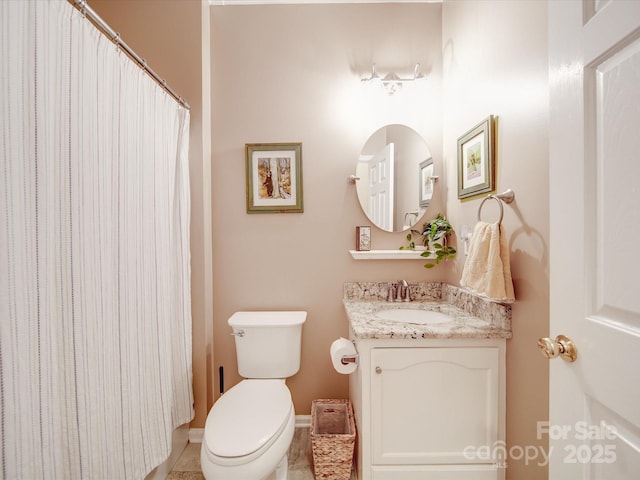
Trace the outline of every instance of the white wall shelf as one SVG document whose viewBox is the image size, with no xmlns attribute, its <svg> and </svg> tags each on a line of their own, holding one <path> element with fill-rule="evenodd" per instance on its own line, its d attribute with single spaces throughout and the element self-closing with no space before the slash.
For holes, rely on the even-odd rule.
<svg viewBox="0 0 640 480">
<path fill-rule="evenodd" d="M 433 255 L 429 257 L 422 257 L 423 250 L 398 250 L 375 250 L 363 251 L 349 250 L 349 252 L 355 260 L 413 260 L 417 259 L 421 260 L 425 260 L 436 257 Z"/>
</svg>

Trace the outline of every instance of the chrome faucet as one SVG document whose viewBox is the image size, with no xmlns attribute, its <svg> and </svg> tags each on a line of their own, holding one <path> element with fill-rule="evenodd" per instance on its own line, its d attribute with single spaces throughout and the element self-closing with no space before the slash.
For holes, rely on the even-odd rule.
<svg viewBox="0 0 640 480">
<path fill-rule="evenodd" d="M 388 288 L 386 302 L 408 302 L 412 301 L 410 292 L 410 288 L 406 280 L 400 280 L 394 284 L 390 283 Z"/>
<path fill-rule="evenodd" d="M 410 289 L 408 283 L 404 280 L 399 280 L 395 287 L 395 299 L 392 301 L 399 302 L 410 302 L 411 300 Z"/>
<path fill-rule="evenodd" d="M 395 301 L 396 293 L 396 286 L 390 283 L 389 283 L 387 295 L 387 302 L 391 302 Z"/>
</svg>

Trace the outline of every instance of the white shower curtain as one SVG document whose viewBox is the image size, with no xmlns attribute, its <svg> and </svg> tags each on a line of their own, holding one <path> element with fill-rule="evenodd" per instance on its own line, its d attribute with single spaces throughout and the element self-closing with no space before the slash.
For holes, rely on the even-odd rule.
<svg viewBox="0 0 640 480">
<path fill-rule="evenodd" d="M 156 83 L 65 0 L 1 0 L 0 5 L 0 97 L 1 101 L 0 158 L 0 479 L 140 479 L 170 455 L 172 430 L 193 418 L 191 347 L 188 160 L 189 112 L 168 95 Z"/>
</svg>

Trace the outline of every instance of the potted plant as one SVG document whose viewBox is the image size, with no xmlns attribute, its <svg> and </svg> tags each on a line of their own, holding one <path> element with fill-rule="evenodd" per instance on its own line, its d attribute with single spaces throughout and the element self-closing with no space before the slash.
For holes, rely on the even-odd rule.
<svg viewBox="0 0 640 480">
<path fill-rule="evenodd" d="M 416 244 L 413 240 L 413 235 L 418 235 L 422 237 L 420 241 L 427 249 L 420 255 L 423 257 L 429 257 L 435 254 L 435 262 L 429 262 L 423 265 L 426 268 L 432 268 L 444 260 L 454 259 L 456 255 L 456 249 L 446 244 L 449 236 L 453 231 L 453 228 L 446 218 L 446 217 L 439 213 L 436 218 L 424 224 L 422 231 L 412 229 L 406 237 L 408 244 L 399 248 L 402 250 L 406 249 L 415 250 Z"/>
</svg>

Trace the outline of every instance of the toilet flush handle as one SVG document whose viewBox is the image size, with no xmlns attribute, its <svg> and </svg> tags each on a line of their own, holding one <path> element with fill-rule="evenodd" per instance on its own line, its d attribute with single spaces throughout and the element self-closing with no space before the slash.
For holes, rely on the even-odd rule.
<svg viewBox="0 0 640 480">
<path fill-rule="evenodd" d="M 239 337 L 243 337 L 245 334 L 246 333 L 242 330 L 237 330 L 239 331 L 233 331 L 230 335 Z"/>
</svg>

